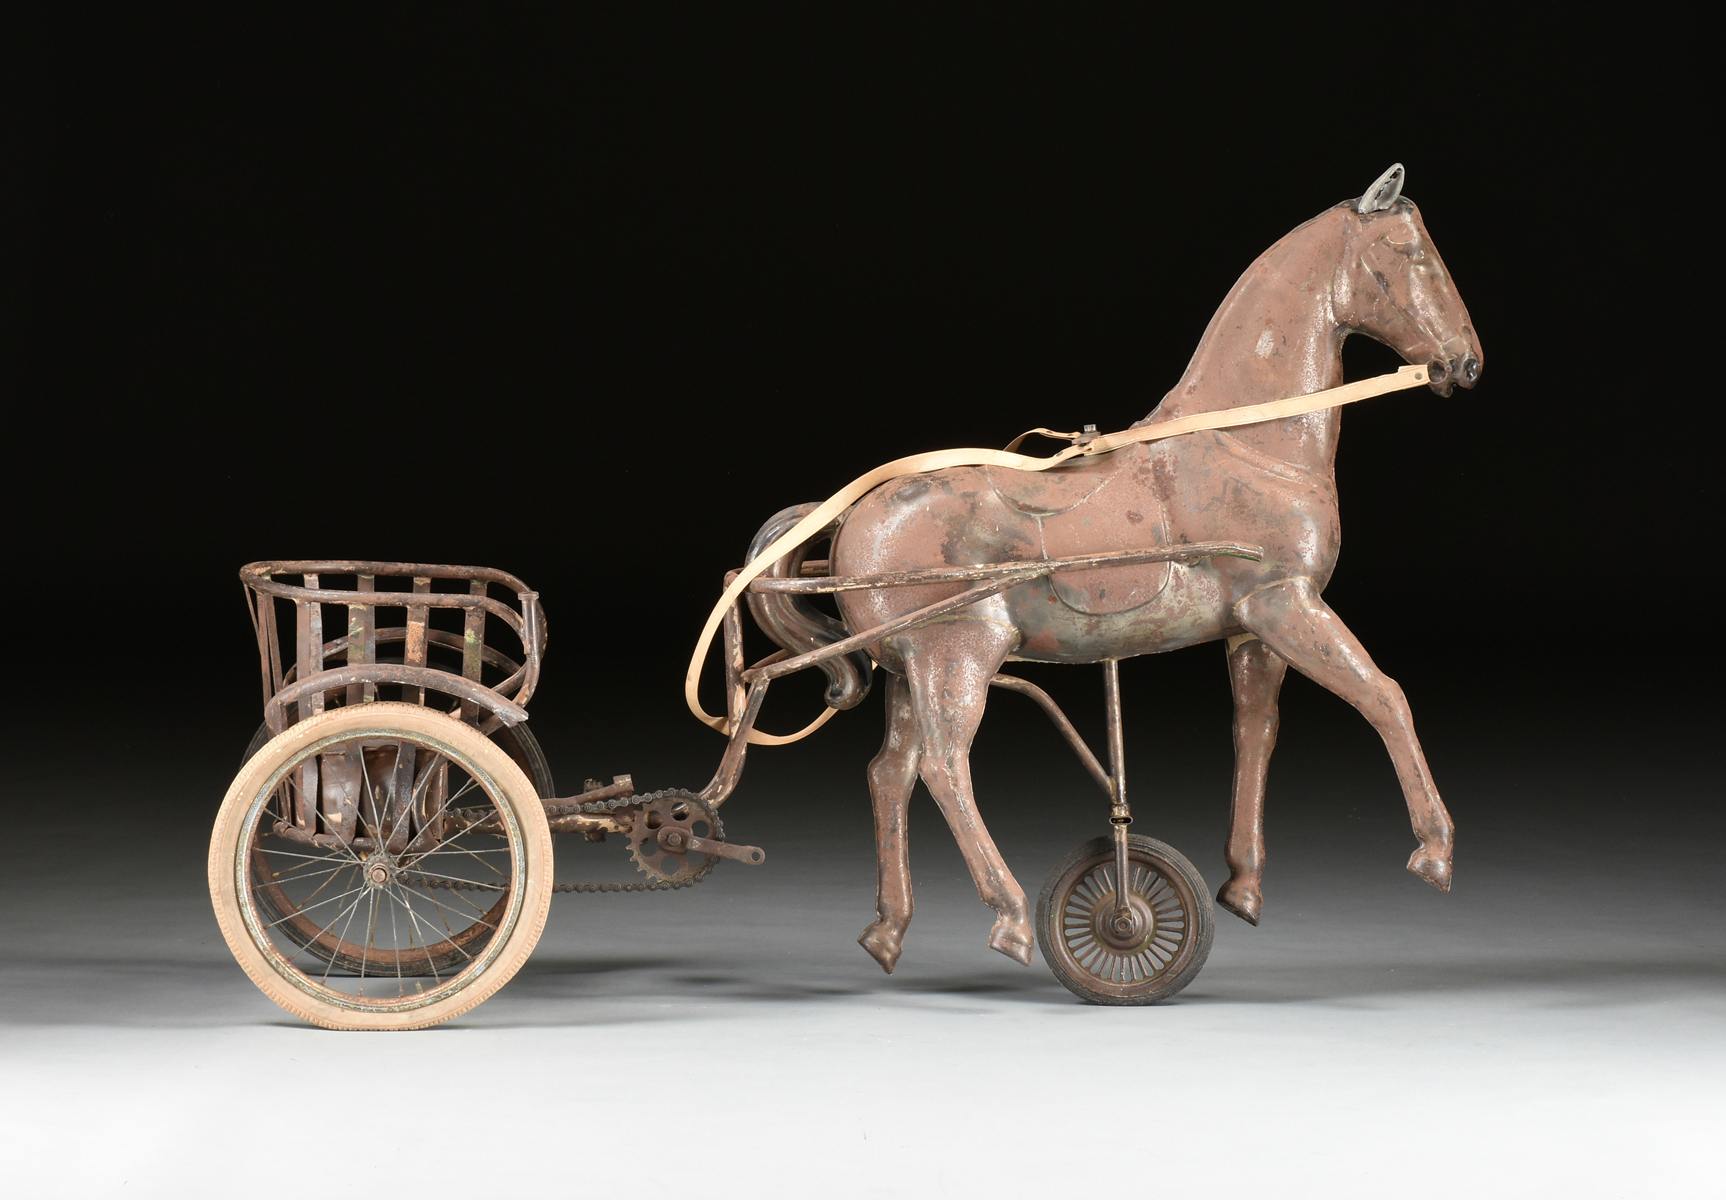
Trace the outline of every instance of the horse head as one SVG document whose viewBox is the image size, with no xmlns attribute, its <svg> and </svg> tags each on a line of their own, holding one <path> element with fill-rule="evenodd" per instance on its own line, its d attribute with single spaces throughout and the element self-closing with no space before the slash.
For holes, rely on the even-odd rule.
<svg viewBox="0 0 1726 1200">
<path fill-rule="evenodd" d="M 1428 364 L 1432 391 L 1447 397 L 1455 385 L 1472 388 L 1481 373 L 1483 356 L 1466 309 L 1414 203 L 1400 195 L 1405 172 L 1396 163 L 1358 200 L 1344 202 L 1352 227 L 1333 282 L 1333 301 L 1339 326 L 1361 332 L 1392 347 L 1410 364 Z"/>
</svg>

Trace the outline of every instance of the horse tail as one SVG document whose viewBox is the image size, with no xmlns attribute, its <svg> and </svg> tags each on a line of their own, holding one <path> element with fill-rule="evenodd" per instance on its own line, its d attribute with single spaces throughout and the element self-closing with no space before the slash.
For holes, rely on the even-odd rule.
<svg viewBox="0 0 1726 1200">
<path fill-rule="evenodd" d="M 806 598 L 792 594 L 748 592 L 746 596 L 751 614 L 759 628 L 777 645 L 793 654 L 806 653 L 844 639 L 848 634 L 841 622 L 815 608 Z M 834 709 L 850 709 L 867 697 L 872 681 L 872 662 L 867 652 L 862 650 L 830 658 L 818 664 L 829 680 L 824 701 Z M 790 507 L 773 516 L 753 538 L 746 561 L 753 561 L 762 551 L 819 506 L 813 503 Z M 831 538 L 839 525 L 838 519 L 764 570 L 762 578 L 797 577 L 812 545 Z"/>
</svg>

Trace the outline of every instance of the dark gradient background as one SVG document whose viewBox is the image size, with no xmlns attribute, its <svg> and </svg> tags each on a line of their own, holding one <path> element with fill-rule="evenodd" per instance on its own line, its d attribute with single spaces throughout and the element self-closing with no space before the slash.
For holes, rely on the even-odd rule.
<svg viewBox="0 0 1726 1200">
<path fill-rule="evenodd" d="M 405 13 L 394 24 L 235 24 L 58 13 L 7 18 L 0 263 L 7 579 L 3 744 L 8 835 L 0 841 L 0 1134 L 40 1193 L 204 1195 L 272 1195 L 409 1163 L 450 1185 L 614 1195 L 649 1184 L 726 1195 L 1047 1195 L 1110 1176 L 1137 1187 L 1248 1184 L 1262 1195 L 1636 1195 L 1710 1180 L 1726 1053 L 1718 757 L 1715 385 L 1693 364 L 1716 347 L 1715 218 L 1678 152 L 1699 112 L 1682 69 L 1623 30 L 1534 43 L 1489 26 L 1453 57 L 1374 36 L 1307 41 L 1245 30 L 1048 25 L 992 13 L 956 30 L 888 22 L 796 28 L 777 18 L 517 28 Z M 1349 409 L 1339 458 L 1346 550 L 1326 597 L 1410 696 L 1427 755 L 1460 829 L 1454 893 L 1443 898 L 1401 869 L 1413 841 L 1388 757 L 1358 714 L 1291 673 L 1270 787 L 1266 919 L 1256 931 L 1225 915 L 1205 974 L 1172 1006 L 1120 1011 L 1079 1007 L 1049 976 L 986 951 L 989 920 L 928 797 L 913 801 L 918 916 L 891 980 L 852 943 L 874 909 L 865 764 L 880 739 L 879 695 L 797 747 L 755 750 L 726 822 L 771 856 L 686 893 L 560 898 L 539 951 L 509 988 L 462 1020 L 423 1035 L 332 1035 L 303 1028 L 257 994 L 228 956 L 209 912 L 202 867 L 211 819 L 259 714 L 252 639 L 234 570 L 253 558 L 366 557 L 504 566 L 542 591 L 553 638 L 533 723 L 565 790 L 627 770 L 642 789 L 703 784 L 723 745 L 682 709 L 683 664 L 721 580 L 765 518 L 907 452 L 1005 442 L 1028 426 L 1123 428 L 1156 405 L 1236 275 L 1284 231 L 1364 187 L 1396 159 L 1482 335 L 1487 371 L 1474 393 L 1403 393 Z M 1232 755 L 1223 653 L 1211 645 L 1125 664 L 1128 763 L 1140 828 L 1178 846 L 1218 885 Z M 1028 701 L 997 696 L 973 752 L 982 811 L 1027 891 L 1105 816 L 1091 784 Z M 1100 672 L 1026 666 L 1100 745 Z M 561 878 L 626 878 L 624 851 L 563 841 Z M 816 687 L 777 686 L 763 725 L 786 730 L 816 711 Z M 1352 339 L 1350 379 L 1395 368 L 1389 350 Z"/>
</svg>

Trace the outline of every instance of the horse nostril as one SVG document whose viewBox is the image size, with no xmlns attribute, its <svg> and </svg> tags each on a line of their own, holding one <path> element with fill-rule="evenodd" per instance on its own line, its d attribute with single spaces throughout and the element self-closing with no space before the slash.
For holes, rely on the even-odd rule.
<svg viewBox="0 0 1726 1200">
<path fill-rule="evenodd" d="M 1431 360 L 1428 365 L 1428 376 L 1431 383 L 1441 383 L 1449 377 L 1451 372 L 1451 365 L 1441 360 Z"/>
<path fill-rule="evenodd" d="M 1464 361 L 1462 368 L 1464 380 L 1471 385 L 1478 380 L 1481 368 L 1479 361 L 1475 356 L 1469 355 Z"/>
</svg>

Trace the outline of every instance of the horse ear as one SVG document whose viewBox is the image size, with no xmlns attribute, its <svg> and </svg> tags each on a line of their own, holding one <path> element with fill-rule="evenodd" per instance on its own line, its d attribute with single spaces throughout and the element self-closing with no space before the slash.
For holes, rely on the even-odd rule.
<svg viewBox="0 0 1726 1200">
<path fill-rule="evenodd" d="M 1402 163 L 1395 163 L 1367 189 L 1356 205 L 1357 214 L 1367 214 L 1385 210 L 1391 207 L 1400 196 L 1405 179 L 1405 172 Z"/>
</svg>

